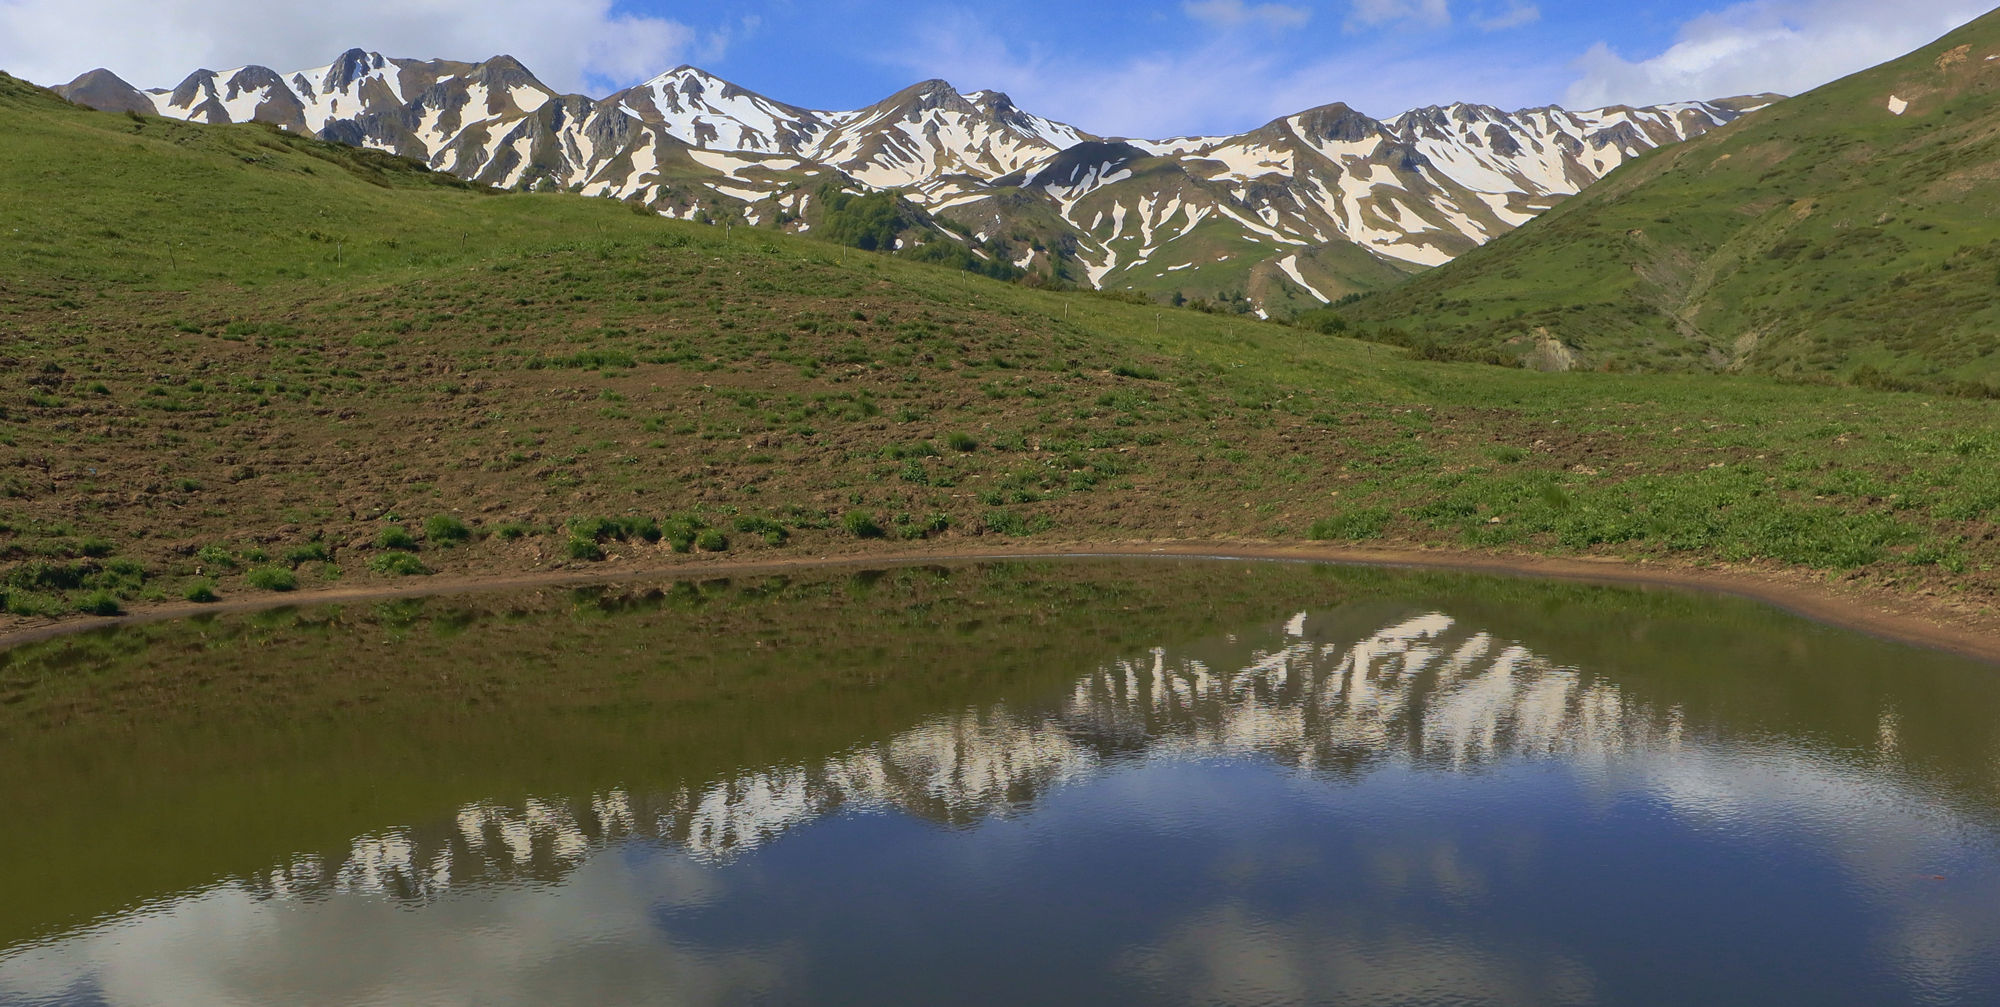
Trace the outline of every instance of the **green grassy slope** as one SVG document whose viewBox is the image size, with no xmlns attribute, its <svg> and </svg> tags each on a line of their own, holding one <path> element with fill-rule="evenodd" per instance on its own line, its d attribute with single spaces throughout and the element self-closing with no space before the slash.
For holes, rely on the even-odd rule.
<svg viewBox="0 0 2000 1007">
<path fill-rule="evenodd" d="M 0 604 L 18 621 L 210 592 L 231 598 L 280 588 L 668 560 L 681 551 L 800 555 L 1024 538 L 1073 542 L 1159 538 L 1372 539 L 1559 552 L 1783 563 L 1951 593 L 1983 607 L 1999 596 L 2000 439 L 1985 403 L 1702 378 L 1559 375 L 1416 362 L 1400 352 L 1278 325 L 1023 287 L 804 238 L 667 221 L 606 201 L 560 195 L 486 194 L 376 156 L 246 127 L 186 126 L 83 111 L 9 82 L 0 117 Z"/>
<path fill-rule="evenodd" d="M 1934 386 L 1964 381 L 2000 388 L 2000 149 L 2000 45 L 2000 14 L 1996 12 L 1911 55 L 1771 107 L 1725 129 L 1644 157 L 1517 232 L 1353 310 L 1356 318 L 1443 342 L 1528 355 L 1547 339 L 1565 343 L 1586 367 L 1750 371 L 1792 376 L 1850 377 L 1863 368 Z M 1890 110 L 1891 97 L 1909 104 L 1900 117 Z"/>
</svg>

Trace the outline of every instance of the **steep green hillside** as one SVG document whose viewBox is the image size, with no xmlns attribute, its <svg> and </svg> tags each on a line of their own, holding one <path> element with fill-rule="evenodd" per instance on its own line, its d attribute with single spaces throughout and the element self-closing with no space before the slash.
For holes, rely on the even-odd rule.
<svg viewBox="0 0 2000 1007">
<path fill-rule="evenodd" d="M 1404 331 L 1389 338 L 1499 351 L 1547 366 L 1568 357 L 1585 368 L 1743 371 L 1941 386 L 1966 382 L 2000 390 L 2000 135 L 2000 13 L 1988 15 L 1919 52 L 1771 107 L 1706 136 L 1650 154 L 1513 234 L 1352 310 L 1355 319 Z"/>
<path fill-rule="evenodd" d="M 243 126 L 189 126 L 83 111 L 13 82 L 0 82 L 0 602 L 1 624 L 133 605 L 420 577 L 667 563 L 686 553 L 797 556 L 964 547 L 1024 539 L 1070 544 L 1158 539 L 1367 540 L 1835 569 L 1980 609 L 2000 598 L 2000 438 L 1986 403 L 1712 378 L 1561 375 L 1415 361 L 1400 351 L 1252 320 L 1037 289 L 800 237 L 663 220 L 603 199 L 475 191 L 393 160 Z"/>
</svg>

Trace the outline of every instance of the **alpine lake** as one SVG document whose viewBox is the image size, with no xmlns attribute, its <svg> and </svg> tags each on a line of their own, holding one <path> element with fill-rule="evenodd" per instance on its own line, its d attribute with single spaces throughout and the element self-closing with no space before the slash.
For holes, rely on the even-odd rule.
<svg viewBox="0 0 2000 1007">
<path fill-rule="evenodd" d="M 288 609 L 145 624 L 21 645 L 0 656 L 0 1005 L 712 1003 L 2000 1004 L 2000 668 L 1813 624 L 1748 601 L 1670 591 L 1319 564 L 1178 559 L 1025 561 L 799 570 Z"/>
</svg>

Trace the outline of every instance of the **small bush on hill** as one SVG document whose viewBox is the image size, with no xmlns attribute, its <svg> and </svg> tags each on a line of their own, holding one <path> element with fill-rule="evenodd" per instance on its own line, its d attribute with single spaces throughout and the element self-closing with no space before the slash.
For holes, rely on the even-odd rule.
<svg viewBox="0 0 2000 1007">
<path fill-rule="evenodd" d="M 1382 508 L 1365 508 L 1323 519 L 1314 523 L 1309 530 L 1309 538 L 1319 541 L 1354 540 L 1380 538 L 1391 517 L 1390 512 Z"/>
<path fill-rule="evenodd" d="M 736 518 L 735 527 L 739 533 L 760 535 L 771 546 L 783 546 L 789 538 L 789 530 L 779 523 L 770 519 L 744 516 Z"/>
<path fill-rule="evenodd" d="M 435 515 L 425 522 L 425 538 L 435 545 L 455 545 L 469 540 L 472 536 L 471 530 L 462 520 L 450 515 Z"/>
<path fill-rule="evenodd" d="M 292 548 L 285 553 L 284 559 L 295 568 L 306 562 L 327 562 L 331 560 L 331 552 L 323 541 L 314 541 Z"/>
<path fill-rule="evenodd" d="M 250 571 L 246 576 L 246 583 L 255 589 L 282 592 L 293 591 L 297 585 L 296 578 L 292 570 L 281 567 L 263 567 Z"/>
<path fill-rule="evenodd" d="M 106 589 L 93 592 L 77 603 L 77 610 L 82 613 L 99 616 L 116 616 L 122 614 L 123 610 L 118 598 Z"/>
<path fill-rule="evenodd" d="M 862 539 L 874 539 L 884 537 L 884 530 L 871 513 L 861 510 L 853 510 L 843 516 L 843 526 L 850 535 Z"/>
<path fill-rule="evenodd" d="M 370 570 L 377 573 L 404 576 L 426 575 L 432 572 L 417 557 L 407 552 L 386 552 L 372 557 L 368 563 Z"/>
</svg>

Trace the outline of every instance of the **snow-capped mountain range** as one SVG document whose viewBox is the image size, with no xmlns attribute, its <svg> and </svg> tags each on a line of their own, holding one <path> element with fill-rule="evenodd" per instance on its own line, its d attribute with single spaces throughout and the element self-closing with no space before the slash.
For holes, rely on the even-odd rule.
<svg viewBox="0 0 2000 1007">
<path fill-rule="evenodd" d="M 415 158 L 438 170 L 504 188 L 562 189 L 644 203 L 667 217 L 741 218 L 754 225 L 810 229 L 814 194 L 829 182 L 847 191 L 893 189 L 957 228 L 936 227 L 935 240 L 969 240 L 978 254 L 1092 286 L 1195 295 L 1243 294 L 1259 305 L 1311 306 L 1448 260 L 1519 225 L 1639 154 L 1714 129 L 1774 100 L 1771 96 L 1577 112 L 1552 107 L 1514 112 L 1466 104 L 1415 110 L 1384 123 L 1337 103 L 1288 116 L 1242 136 L 1155 140 L 1106 138 L 1026 112 L 998 91 L 959 92 L 940 79 L 917 84 L 862 110 L 822 111 L 785 104 L 686 66 L 602 99 L 558 93 L 509 56 L 477 62 L 395 59 L 357 48 L 324 66 L 284 74 L 259 66 L 193 73 L 173 89 L 140 90 L 102 69 L 55 89 L 78 104 L 209 123 L 257 122 Z"/>
</svg>

